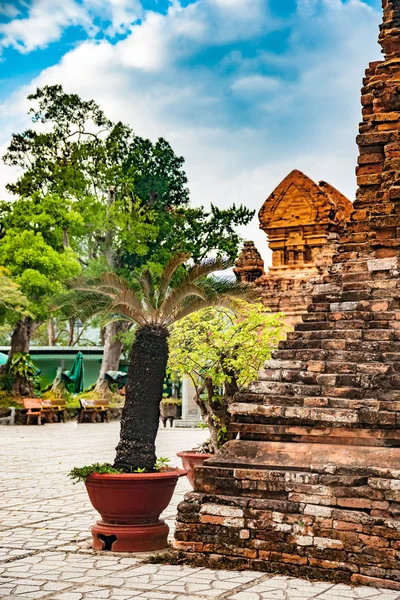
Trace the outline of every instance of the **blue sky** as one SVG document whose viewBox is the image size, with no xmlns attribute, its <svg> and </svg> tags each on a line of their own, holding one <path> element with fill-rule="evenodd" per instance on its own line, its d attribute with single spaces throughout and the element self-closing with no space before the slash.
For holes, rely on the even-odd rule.
<svg viewBox="0 0 400 600">
<path fill-rule="evenodd" d="M 120 119 L 130 124 L 138 134 L 154 139 L 163 135 L 185 159 L 194 204 L 213 202 L 221 206 L 240 201 L 256 210 L 292 168 L 301 169 L 315 180 L 327 180 L 353 200 L 355 188 L 354 169 L 357 153 L 354 141 L 360 116 L 359 90 L 367 63 L 380 57 L 380 49 L 376 42 L 381 13 L 379 0 L 158 0 L 12 0 L 0 1 L 0 150 L 3 154 L 12 133 L 28 126 L 26 96 L 31 90 L 45 84 L 57 83 L 87 99 L 94 98 L 112 119 Z M 266 241 L 255 222 L 242 233 L 246 238 L 255 240 L 266 258 Z M 5 195 L 1 186 L 15 177 L 15 172 L 3 166 L 0 170 L 0 195 Z"/>
</svg>

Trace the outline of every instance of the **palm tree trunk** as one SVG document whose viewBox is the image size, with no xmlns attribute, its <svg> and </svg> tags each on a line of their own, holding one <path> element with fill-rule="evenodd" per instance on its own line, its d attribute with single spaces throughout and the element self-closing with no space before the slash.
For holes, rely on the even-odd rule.
<svg viewBox="0 0 400 600">
<path fill-rule="evenodd" d="M 155 441 L 159 425 L 160 407 L 168 359 L 168 328 L 152 325 L 139 327 L 130 351 L 130 359 L 126 389 L 126 398 L 121 420 L 120 440 L 118 445 L 114 466 L 127 472 L 140 468 L 152 471 L 156 462 Z"/>
</svg>

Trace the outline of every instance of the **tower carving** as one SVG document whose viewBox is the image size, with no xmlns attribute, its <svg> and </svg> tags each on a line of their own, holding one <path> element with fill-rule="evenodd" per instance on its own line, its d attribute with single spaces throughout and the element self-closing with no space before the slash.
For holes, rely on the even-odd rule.
<svg viewBox="0 0 400 600">
<path fill-rule="evenodd" d="M 294 170 L 287 176 L 266 200 L 259 213 L 260 227 L 268 237 L 268 244 L 272 254 L 272 264 L 265 274 L 264 269 L 257 279 L 253 278 L 259 271 L 253 268 L 261 257 L 253 244 L 246 242 L 236 264 L 235 273 L 242 282 L 254 282 L 259 288 L 264 304 L 274 312 L 283 312 L 291 325 L 300 322 L 311 300 L 314 285 L 320 280 L 326 269 L 335 250 L 337 234 L 342 230 L 352 211 L 352 203 L 332 186 L 324 182 L 317 184 L 300 171 Z"/>
</svg>

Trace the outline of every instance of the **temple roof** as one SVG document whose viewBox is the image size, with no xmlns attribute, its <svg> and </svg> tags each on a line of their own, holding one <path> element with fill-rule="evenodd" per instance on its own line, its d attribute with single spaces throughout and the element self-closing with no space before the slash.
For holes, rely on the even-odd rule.
<svg viewBox="0 0 400 600">
<path fill-rule="evenodd" d="M 350 201 L 331 185 L 325 182 L 316 183 L 299 170 L 293 170 L 279 185 L 266 200 L 259 213 L 260 228 L 264 230 L 276 228 L 285 228 L 306 225 L 311 225 L 315 223 L 327 223 L 339 224 L 348 220 L 352 210 L 352 205 Z"/>
</svg>

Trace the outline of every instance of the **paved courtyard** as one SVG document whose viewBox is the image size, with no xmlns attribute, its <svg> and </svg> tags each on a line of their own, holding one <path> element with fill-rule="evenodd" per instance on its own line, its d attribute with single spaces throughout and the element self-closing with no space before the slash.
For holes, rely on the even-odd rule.
<svg viewBox="0 0 400 600">
<path fill-rule="evenodd" d="M 83 484 L 74 485 L 65 475 L 71 467 L 98 462 L 112 461 L 118 437 L 119 423 L 114 423 L 96 425 L 71 423 L 40 426 L 0 426 L 0 600 L 18 597 L 29 599 L 80 600 L 91 599 L 128 600 L 132 598 L 152 600 L 334 600 L 343 599 L 400 600 L 400 592 L 361 587 L 357 588 L 326 583 L 311 583 L 307 581 L 252 572 L 230 572 L 180 566 L 156 565 L 143 564 L 141 556 L 94 552 L 90 547 L 90 527 L 98 516 L 89 504 Z M 205 439 L 207 433 L 203 430 L 161 429 L 158 438 L 158 455 L 171 457 L 173 464 L 178 464 L 175 454 L 179 450 L 191 448 Z M 180 479 L 172 504 L 163 515 L 172 529 L 177 504 L 189 486 L 186 479 Z"/>
</svg>

